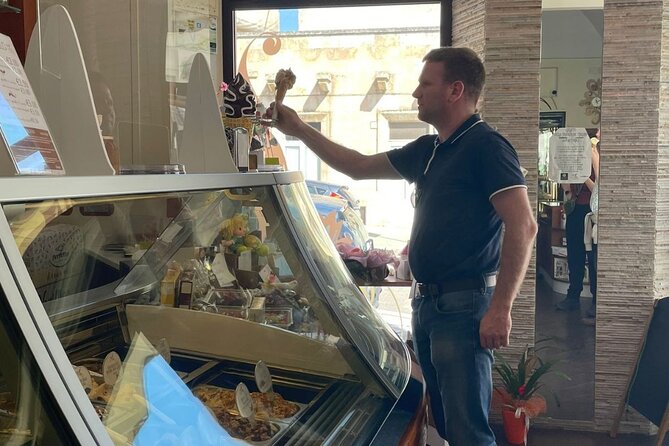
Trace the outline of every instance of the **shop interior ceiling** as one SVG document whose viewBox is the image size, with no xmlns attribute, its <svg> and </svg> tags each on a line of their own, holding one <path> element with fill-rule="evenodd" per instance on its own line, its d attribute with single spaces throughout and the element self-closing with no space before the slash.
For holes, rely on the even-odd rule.
<svg viewBox="0 0 669 446">
<path fill-rule="evenodd" d="M 542 0 L 542 8 L 544 11 L 553 10 L 575 10 L 598 9 L 603 9 L 604 4 L 604 0 Z"/>
</svg>

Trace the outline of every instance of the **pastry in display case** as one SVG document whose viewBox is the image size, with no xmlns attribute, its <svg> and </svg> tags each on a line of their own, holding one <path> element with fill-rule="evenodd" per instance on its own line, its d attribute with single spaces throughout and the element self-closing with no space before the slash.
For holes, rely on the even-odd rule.
<svg viewBox="0 0 669 446">
<path fill-rule="evenodd" d="M 211 437 L 224 444 L 321 445 L 420 444 L 426 416 L 422 379 L 402 341 L 376 313 L 355 284 L 323 228 L 299 173 L 263 174 L 185 175 L 156 183 L 151 177 L 105 178 L 86 188 L 78 188 L 75 177 L 33 182 L 25 195 L 4 193 L 0 239 L 25 301 L 53 361 L 48 377 L 68 390 L 74 410 L 65 417 L 78 417 L 97 441 L 118 444 L 152 444 L 169 435 L 196 444 L 211 444 Z M 21 180 L 0 179 L 6 192 Z"/>
</svg>

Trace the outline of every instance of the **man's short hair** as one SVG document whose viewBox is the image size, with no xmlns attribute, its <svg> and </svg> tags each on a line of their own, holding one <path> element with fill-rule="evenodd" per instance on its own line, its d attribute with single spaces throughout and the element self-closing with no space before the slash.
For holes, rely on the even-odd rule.
<svg viewBox="0 0 669 446">
<path fill-rule="evenodd" d="M 444 80 L 447 82 L 461 81 L 465 87 L 465 95 L 477 102 L 485 83 L 485 70 L 482 61 L 474 51 L 468 48 L 462 47 L 443 47 L 436 48 L 428 52 L 423 59 L 423 62 L 441 62 L 444 67 Z"/>
</svg>

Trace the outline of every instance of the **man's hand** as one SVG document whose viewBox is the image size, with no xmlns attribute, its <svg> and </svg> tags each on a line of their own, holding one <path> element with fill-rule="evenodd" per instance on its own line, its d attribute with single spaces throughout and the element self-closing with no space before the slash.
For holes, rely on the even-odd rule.
<svg viewBox="0 0 669 446">
<path fill-rule="evenodd" d="M 268 119 L 272 119 L 275 109 L 277 113 L 276 118 L 273 122 L 278 130 L 287 135 L 294 136 L 300 138 L 301 137 L 304 123 L 299 117 L 297 113 L 292 109 L 280 103 L 273 102 L 266 111 L 264 117 Z"/>
<path fill-rule="evenodd" d="M 483 348 L 492 349 L 496 349 L 508 346 L 512 324 L 512 320 L 510 311 L 503 308 L 498 308 L 491 306 L 481 320 L 479 332 L 480 336 L 480 341 Z"/>
<path fill-rule="evenodd" d="M 512 188 L 496 194 L 491 199 L 494 208 L 504 223 L 505 227 L 500 263 L 500 267 L 496 285 L 488 310 L 481 321 L 479 333 L 481 344 L 484 348 L 494 349 L 507 346 L 509 342 L 509 338 L 512 324 L 511 311 L 514 299 L 518 293 L 527 268 L 533 247 L 533 243 L 537 230 L 537 225 L 530 205 L 528 196 L 525 188 Z"/>
</svg>

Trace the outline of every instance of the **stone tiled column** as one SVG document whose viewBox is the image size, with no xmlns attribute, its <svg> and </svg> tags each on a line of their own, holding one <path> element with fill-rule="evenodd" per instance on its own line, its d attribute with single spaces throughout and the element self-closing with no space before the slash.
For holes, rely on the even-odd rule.
<svg viewBox="0 0 669 446">
<path fill-rule="evenodd" d="M 669 95 L 667 90 L 669 54 L 667 2 L 660 0 L 604 0 L 604 29 L 602 74 L 601 153 L 599 212 L 599 242 L 596 344 L 595 422 L 600 429 L 609 429 L 625 390 L 629 376 L 638 354 L 639 342 L 654 299 L 669 295 Z M 622 430 L 647 430 L 648 424 L 638 416 L 628 414 L 623 419 Z"/>
<path fill-rule="evenodd" d="M 537 201 L 537 154 L 539 118 L 541 17 L 541 0 L 453 0 L 453 46 L 467 46 L 477 51 L 485 62 L 487 81 L 479 107 L 485 120 L 500 131 L 516 148 L 522 166 L 529 171 L 526 178 L 529 188 L 530 201 L 534 209 Z M 514 306 L 513 317 L 512 345 L 519 349 L 534 342 L 535 320 L 535 259 L 533 255 L 526 278 Z"/>
</svg>

